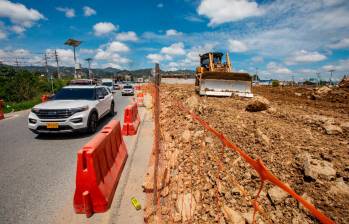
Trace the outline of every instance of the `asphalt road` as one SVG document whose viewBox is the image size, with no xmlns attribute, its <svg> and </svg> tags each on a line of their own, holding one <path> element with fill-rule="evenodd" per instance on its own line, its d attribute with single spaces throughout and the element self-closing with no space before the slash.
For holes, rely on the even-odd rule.
<svg viewBox="0 0 349 224">
<path fill-rule="evenodd" d="M 27 119 L 28 111 L 22 111 L 7 119 L 0 121 L 0 223 L 3 224 L 53 223 L 57 218 L 64 207 L 68 205 L 72 207 L 72 200 L 75 187 L 76 153 L 82 146 L 90 140 L 93 136 L 89 135 L 81 135 L 71 134 L 39 137 L 28 130 L 27 125 Z M 131 101 L 131 97 L 121 96 L 120 92 L 115 94 L 117 115 L 114 117 L 117 119 L 123 118 L 123 108 Z M 111 118 L 101 120 L 99 127 L 103 127 Z"/>
</svg>

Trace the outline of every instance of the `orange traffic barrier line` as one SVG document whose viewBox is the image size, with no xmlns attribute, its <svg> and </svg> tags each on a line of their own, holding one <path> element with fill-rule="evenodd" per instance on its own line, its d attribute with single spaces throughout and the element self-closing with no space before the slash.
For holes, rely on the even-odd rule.
<svg viewBox="0 0 349 224">
<path fill-rule="evenodd" d="M 177 106 L 182 110 L 190 114 L 192 118 L 199 122 L 203 127 L 212 133 L 219 138 L 222 143 L 227 147 L 232 149 L 235 151 L 248 163 L 257 171 L 261 179 L 262 183 L 265 181 L 269 181 L 283 190 L 289 194 L 298 201 L 306 208 L 320 221 L 325 224 L 334 224 L 335 222 L 329 218 L 320 211 L 313 205 L 304 199 L 299 195 L 292 189 L 286 185 L 271 173 L 263 163 L 260 159 L 255 160 L 246 153 L 241 149 L 230 141 L 221 133 L 212 127 L 205 121 L 195 113 L 191 111 L 178 101 L 177 102 Z"/>
</svg>

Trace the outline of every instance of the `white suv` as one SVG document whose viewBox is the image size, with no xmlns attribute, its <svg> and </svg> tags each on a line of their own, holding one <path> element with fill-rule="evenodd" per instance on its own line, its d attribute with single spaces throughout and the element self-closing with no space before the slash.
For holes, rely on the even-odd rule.
<svg viewBox="0 0 349 224">
<path fill-rule="evenodd" d="M 42 133 L 50 133 L 75 132 L 80 131 L 92 133 L 96 132 L 99 119 L 108 114 L 112 116 L 115 114 L 114 106 L 115 106 L 113 94 L 109 90 L 109 89 L 103 86 L 76 86 L 66 86 L 56 93 L 52 100 L 39 104 L 33 107 L 28 117 L 28 128 L 35 133 L 39 134 Z"/>
</svg>

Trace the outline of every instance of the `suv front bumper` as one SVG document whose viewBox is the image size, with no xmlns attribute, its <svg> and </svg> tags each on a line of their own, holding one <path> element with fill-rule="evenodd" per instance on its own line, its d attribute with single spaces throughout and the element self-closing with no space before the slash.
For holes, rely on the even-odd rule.
<svg viewBox="0 0 349 224">
<path fill-rule="evenodd" d="M 28 128 L 33 132 L 37 134 L 44 133 L 63 133 L 82 132 L 86 130 L 87 130 L 88 124 L 87 126 L 88 120 L 88 113 L 84 112 L 80 112 L 75 114 L 68 118 L 64 119 L 41 119 L 35 114 L 31 112 L 30 113 L 28 117 Z M 58 128 L 48 128 L 48 123 L 53 123 L 58 124 Z M 79 119 L 79 117 L 82 121 L 77 123 L 72 121 L 74 119 Z M 29 122 L 34 120 L 37 122 L 35 123 Z"/>
</svg>

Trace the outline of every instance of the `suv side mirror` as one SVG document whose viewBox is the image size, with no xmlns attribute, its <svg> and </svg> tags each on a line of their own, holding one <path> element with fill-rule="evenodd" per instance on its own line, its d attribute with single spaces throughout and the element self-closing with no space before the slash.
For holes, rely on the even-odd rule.
<svg viewBox="0 0 349 224">
<path fill-rule="evenodd" d="M 98 98 L 99 99 L 104 99 L 104 96 L 103 95 L 99 95 Z"/>
</svg>

